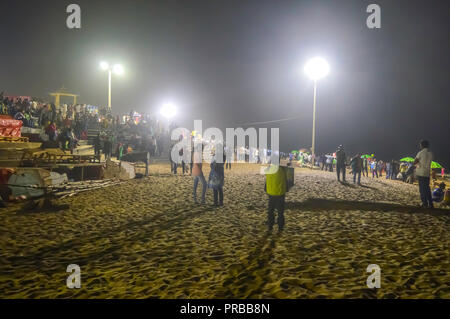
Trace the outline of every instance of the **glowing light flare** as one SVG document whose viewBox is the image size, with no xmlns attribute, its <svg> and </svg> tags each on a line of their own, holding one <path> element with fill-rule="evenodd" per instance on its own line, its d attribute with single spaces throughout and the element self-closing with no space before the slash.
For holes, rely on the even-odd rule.
<svg viewBox="0 0 450 319">
<path fill-rule="evenodd" d="M 176 114 L 177 113 L 177 109 L 175 105 L 172 103 L 165 103 L 161 108 L 160 112 L 162 116 L 168 119 L 169 119 L 173 118 Z"/>
<path fill-rule="evenodd" d="M 308 77 L 315 81 L 316 81 L 325 77 L 329 74 L 330 68 L 328 62 L 324 59 L 320 57 L 316 57 L 314 58 L 313 58 L 307 62 L 304 68 L 304 72 L 308 75 Z"/>
</svg>

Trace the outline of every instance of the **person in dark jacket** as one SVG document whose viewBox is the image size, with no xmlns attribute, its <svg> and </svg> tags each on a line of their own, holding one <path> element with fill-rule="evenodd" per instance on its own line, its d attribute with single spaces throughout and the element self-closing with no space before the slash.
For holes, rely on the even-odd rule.
<svg viewBox="0 0 450 319">
<path fill-rule="evenodd" d="M 226 156 L 227 155 L 223 154 L 223 159 L 224 160 L 217 162 L 216 156 L 213 157 L 211 165 L 211 169 L 208 182 L 208 186 L 213 189 L 214 199 L 214 206 L 223 206 L 223 196 L 224 174 L 224 164 L 226 160 Z"/>
<path fill-rule="evenodd" d="M 338 149 L 336 152 L 336 164 L 337 178 L 339 182 L 340 180 L 340 176 L 342 172 L 342 180 L 345 184 L 346 180 L 345 178 L 346 176 L 346 155 L 345 153 L 342 145 L 341 144 L 338 148 Z"/>
<path fill-rule="evenodd" d="M 361 182 L 361 174 L 363 167 L 363 159 L 361 158 L 361 154 L 357 154 L 351 159 L 350 164 L 352 169 L 353 177 L 353 183 L 356 183 L 356 178 L 358 175 L 358 185 L 361 185 L 360 180 Z"/>
</svg>

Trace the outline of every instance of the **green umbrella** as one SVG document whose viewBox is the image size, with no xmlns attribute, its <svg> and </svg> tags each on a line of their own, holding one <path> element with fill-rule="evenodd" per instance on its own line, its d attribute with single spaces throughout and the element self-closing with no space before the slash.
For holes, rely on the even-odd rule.
<svg viewBox="0 0 450 319">
<path fill-rule="evenodd" d="M 292 151 L 291 152 L 291 153 L 296 154 L 300 153 L 299 152 L 298 150 L 294 150 Z"/>
<path fill-rule="evenodd" d="M 438 168 L 442 168 L 442 167 L 439 163 L 432 161 L 431 166 L 432 169 Z"/>
<path fill-rule="evenodd" d="M 370 155 L 366 154 L 364 155 L 362 155 L 361 158 L 369 158 L 374 157 L 374 154 Z"/>
<path fill-rule="evenodd" d="M 410 157 L 405 157 L 401 159 L 400 158 L 400 162 L 414 162 L 415 160 L 414 158 Z"/>
</svg>

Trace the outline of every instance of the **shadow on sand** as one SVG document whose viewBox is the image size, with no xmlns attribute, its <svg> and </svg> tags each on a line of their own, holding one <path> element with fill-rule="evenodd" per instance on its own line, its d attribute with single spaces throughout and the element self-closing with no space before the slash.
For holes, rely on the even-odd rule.
<svg viewBox="0 0 450 319">
<path fill-rule="evenodd" d="M 420 213 L 429 214 L 435 216 L 450 216 L 450 210 L 438 208 L 432 209 L 425 209 L 415 206 L 395 204 L 393 203 L 387 203 L 355 201 L 333 200 L 325 199 L 311 198 L 301 202 L 286 202 L 286 209 L 298 209 L 308 211 L 338 210 L 342 210 L 355 211 L 353 210 L 372 211 L 398 212 L 407 213 Z"/>
</svg>

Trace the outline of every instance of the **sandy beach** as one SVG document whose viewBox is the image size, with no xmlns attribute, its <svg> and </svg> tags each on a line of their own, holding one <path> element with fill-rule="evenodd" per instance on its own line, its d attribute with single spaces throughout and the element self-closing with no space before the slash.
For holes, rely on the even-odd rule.
<svg viewBox="0 0 450 319">
<path fill-rule="evenodd" d="M 212 190 L 207 191 L 207 205 L 194 205 L 192 198 L 192 176 L 171 175 L 168 163 L 150 165 L 150 177 L 128 181 L 123 184 L 76 195 L 56 202 L 70 205 L 70 209 L 56 212 L 21 213 L 16 205 L 0 210 L 0 298 L 450 298 L 450 209 L 443 208 L 432 211 L 418 209 L 420 202 L 418 186 L 384 179 L 362 178 L 363 187 L 337 183 L 335 173 L 296 168 L 295 185 L 286 196 L 286 228 L 282 234 L 266 232 L 267 197 L 264 192 L 264 176 L 259 175 L 260 165 L 235 164 L 231 171 L 226 171 L 224 193 L 224 207 L 212 207 Z M 66 267 L 71 263 L 81 266 L 82 289 L 68 289 Z M 368 264 L 378 264 L 381 269 L 381 289 L 369 289 L 366 285 Z"/>
</svg>

